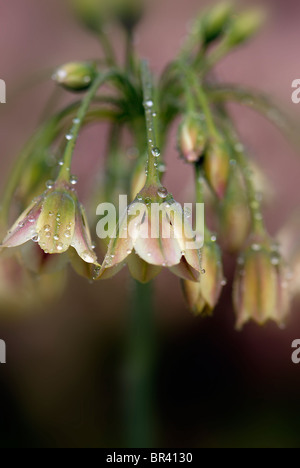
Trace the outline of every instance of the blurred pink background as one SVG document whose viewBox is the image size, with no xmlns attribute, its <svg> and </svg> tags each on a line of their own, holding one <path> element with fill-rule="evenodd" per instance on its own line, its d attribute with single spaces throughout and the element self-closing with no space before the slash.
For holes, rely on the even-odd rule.
<svg viewBox="0 0 300 468">
<path fill-rule="evenodd" d="M 300 377 L 298 367 L 291 364 L 291 341 L 300 337 L 300 321 L 296 304 L 287 330 L 281 331 L 271 324 L 262 329 L 250 324 L 242 333 L 235 333 L 230 287 L 226 288 L 213 320 L 194 320 L 186 309 L 177 279 L 165 272 L 156 282 L 156 317 L 158 329 L 157 418 L 161 446 L 179 447 L 222 446 L 298 446 Z M 7 341 L 8 365 L 0 367 L 0 385 L 5 408 L 0 418 L 2 446 L 115 446 L 118 442 L 116 431 L 119 412 L 116 404 L 121 392 L 117 384 L 117 358 L 128 322 L 128 312 L 124 306 L 124 298 L 127 292 L 123 274 L 114 281 L 91 286 L 71 273 L 68 291 L 60 302 L 31 316 L 20 319 L 0 319 L 0 338 Z M 1 151 L 0 169 L 1 187 L 16 153 L 35 129 L 44 106 L 53 88 L 51 81 L 19 95 L 16 101 L 10 102 L 12 91 L 30 75 L 68 61 L 98 57 L 100 49 L 97 40 L 80 26 L 72 16 L 66 2 L 39 0 L 0 0 L 1 9 L 0 30 L 0 77 L 6 81 L 8 93 L 7 105 L 0 105 Z M 223 61 L 218 68 L 218 77 L 225 82 L 244 84 L 268 93 L 300 123 L 300 107 L 291 103 L 291 82 L 300 76 L 298 45 L 300 41 L 300 3 L 295 0 L 268 0 L 260 3 L 269 9 L 269 22 L 258 37 Z M 270 231 L 274 235 L 300 203 L 299 179 L 300 159 L 283 136 L 264 119 L 250 110 L 233 106 L 238 128 L 273 186 L 276 197 L 266 214 Z M 202 6 L 213 3 L 196 0 L 162 0 L 153 3 L 153 8 L 139 27 L 137 45 L 140 54 L 149 59 L 152 67 L 158 74 L 177 52 L 190 20 Z M 81 176 L 79 188 L 84 198 L 88 194 L 90 172 L 105 153 L 105 129 L 94 127 L 84 131 L 77 150 L 73 171 Z M 190 170 L 177 159 L 175 134 L 167 155 L 169 170 L 165 183 L 179 201 L 191 176 Z M 121 54 L 122 38 L 117 34 L 114 41 Z M 230 264 L 227 271 L 229 281 L 232 273 Z"/>
</svg>

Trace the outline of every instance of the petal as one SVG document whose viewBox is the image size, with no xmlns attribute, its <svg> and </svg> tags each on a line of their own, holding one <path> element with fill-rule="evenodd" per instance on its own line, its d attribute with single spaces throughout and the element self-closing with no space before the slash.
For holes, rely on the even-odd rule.
<svg viewBox="0 0 300 468">
<path fill-rule="evenodd" d="M 183 279 L 185 279 L 191 281 L 198 282 L 200 279 L 200 272 L 191 267 L 187 262 L 185 258 L 186 257 L 182 257 L 180 264 L 172 267 L 170 269 L 172 273 Z"/>
<path fill-rule="evenodd" d="M 71 247 L 68 251 L 68 256 L 71 264 L 73 268 L 76 272 L 79 275 L 90 280 L 95 279 L 95 265 L 93 264 L 87 263 L 79 256 L 78 255 L 75 249 Z M 97 267 L 100 268 L 100 265 Z"/>
<path fill-rule="evenodd" d="M 30 240 L 35 237 L 36 231 L 36 224 L 42 209 L 42 196 L 36 202 L 32 203 L 28 209 L 22 213 L 11 229 L 8 233 L 2 244 L 2 247 L 16 247 L 22 245 Z"/>
<path fill-rule="evenodd" d="M 75 230 L 73 239 L 71 245 L 77 252 L 80 257 L 87 263 L 97 263 L 97 258 L 95 253 L 92 248 L 92 243 L 87 221 L 84 209 L 82 205 L 78 204 L 76 208 L 75 221 Z"/>
<path fill-rule="evenodd" d="M 75 225 L 75 202 L 72 196 L 65 190 L 56 190 L 47 195 L 44 200 L 42 210 L 37 223 L 36 229 L 39 239 L 39 245 L 46 253 L 53 254 L 66 252 L 70 246 L 74 235 Z"/>
<path fill-rule="evenodd" d="M 179 203 L 173 203 L 166 208 L 167 211 L 172 223 L 174 231 L 174 236 L 177 240 L 187 262 L 193 269 L 199 272 L 202 270 L 201 259 L 201 250 L 195 247 L 196 243 L 196 237 L 191 225 L 188 219 L 187 219 L 181 206 Z"/>
<path fill-rule="evenodd" d="M 143 260 L 137 255 L 134 253 L 129 256 L 127 261 L 129 270 L 133 278 L 142 283 L 147 283 L 154 279 L 161 271 L 161 267 L 157 266 L 151 265 Z"/>
<path fill-rule="evenodd" d="M 146 262 L 152 265 L 165 266 L 169 267 L 179 264 L 182 256 L 182 252 L 178 240 L 174 236 L 174 231 L 166 211 L 161 204 L 161 219 L 159 212 L 155 212 L 151 211 L 151 217 L 148 210 L 143 223 L 140 225 L 137 239 L 134 242 L 134 248 L 138 255 Z"/>
</svg>

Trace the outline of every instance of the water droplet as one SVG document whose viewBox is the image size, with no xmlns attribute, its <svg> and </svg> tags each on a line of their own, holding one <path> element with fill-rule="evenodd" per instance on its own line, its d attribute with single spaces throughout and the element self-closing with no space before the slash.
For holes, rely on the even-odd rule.
<svg viewBox="0 0 300 468">
<path fill-rule="evenodd" d="M 221 282 L 221 286 L 224 287 L 227 285 L 227 280 L 224 278 Z"/>
<path fill-rule="evenodd" d="M 160 149 L 156 147 L 152 149 L 152 154 L 153 156 L 158 158 L 159 156 L 160 158 L 161 153 Z"/>
<path fill-rule="evenodd" d="M 62 243 L 58 243 L 56 247 L 57 251 L 61 252 L 62 251 L 64 247 Z"/>
<path fill-rule="evenodd" d="M 211 241 L 215 243 L 217 240 L 217 236 L 216 235 L 212 235 L 211 237 Z"/>
<path fill-rule="evenodd" d="M 50 232 L 51 230 L 51 229 L 50 225 L 45 225 L 44 228 L 45 233 L 46 232 Z"/>
<path fill-rule="evenodd" d="M 146 100 L 144 104 L 146 108 L 152 108 L 154 104 L 154 102 L 152 100 Z"/>
<path fill-rule="evenodd" d="M 275 266 L 278 266 L 280 262 L 280 259 L 277 257 L 272 257 L 271 260 L 271 264 Z"/>
<path fill-rule="evenodd" d="M 206 274 L 206 270 L 204 269 L 202 269 L 201 272 L 202 275 Z"/>
<path fill-rule="evenodd" d="M 36 243 L 39 242 L 39 238 L 38 234 L 34 234 L 32 238 L 32 241 Z"/>
<path fill-rule="evenodd" d="M 35 218 L 32 216 L 31 215 L 28 219 L 29 223 L 34 223 L 35 222 Z"/>
<path fill-rule="evenodd" d="M 20 228 L 24 227 L 24 222 L 19 222 L 18 225 L 19 229 Z"/>
<path fill-rule="evenodd" d="M 64 235 L 65 235 L 66 238 L 70 238 L 71 236 L 71 232 L 68 230 L 67 230 Z"/>
<path fill-rule="evenodd" d="M 150 199 L 152 198 L 146 197 L 144 201 L 146 205 L 150 205 L 152 200 Z"/>
<path fill-rule="evenodd" d="M 238 152 L 242 153 L 244 151 L 244 147 L 241 143 L 237 143 L 235 146 L 235 150 Z"/>
<path fill-rule="evenodd" d="M 95 260 L 95 256 L 92 252 L 88 251 L 84 251 L 81 255 L 82 258 L 85 262 L 89 263 L 93 263 Z"/>
<path fill-rule="evenodd" d="M 91 77 L 87 75 L 87 76 L 84 77 L 84 82 L 88 84 L 89 83 L 92 81 Z"/>
<path fill-rule="evenodd" d="M 57 241 L 59 240 L 59 236 L 58 235 L 54 235 L 54 240 Z"/>
<path fill-rule="evenodd" d="M 262 245 L 257 244 L 253 244 L 251 247 L 253 251 L 257 251 L 256 252 L 260 251 L 262 247 L 260 246 Z"/>
<path fill-rule="evenodd" d="M 46 182 L 46 188 L 48 189 L 52 189 L 54 186 L 54 182 L 51 180 L 50 180 Z"/>
<path fill-rule="evenodd" d="M 72 134 L 70 133 L 65 136 L 65 137 L 67 141 L 70 141 L 74 138 Z"/>
<path fill-rule="evenodd" d="M 45 236 L 46 238 L 50 238 L 51 236 L 51 232 L 46 232 Z"/>
<path fill-rule="evenodd" d="M 61 159 L 58 163 L 58 165 L 62 167 L 64 165 L 64 161 L 62 160 Z"/>
<path fill-rule="evenodd" d="M 76 185 L 78 182 L 78 177 L 74 176 L 71 176 L 70 181 L 70 182 L 72 185 Z"/>
<path fill-rule="evenodd" d="M 69 223 L 66 227 L 67 230 L 71 230 L 72 226 L 72 223 Z"/>
<path fill-rule="evenodd" d="M 164 164 L 160 164 L 158 168 L 159 172 L 162 173 L 166 172 L 166 166 Z"/>
<path fill-rule="evenodd" d="M 163 199 L 167 198 L 168 194 L 168 190 L 164 187 L 160 187 L 157 191 L 158 196 Z"/>
<path fill-rule="evenodd" d="M 184 210 L 184 214 L 186 218 L 191 218 L 192 214 L 192 210 L 189 208 L 185 208 Z"/>
<path fill-rule="evenodd" d="M 48 214 L 50 217 L 54 216 L 54 213 L 50 211 Z"/>
<path fill-rule="evenodd" d="M 80 118 L 74 118 L 73 121 L 74 124 L 76 125 L 80 123 L 81 122 Z"/>
<path fill-rule="evenodd" d="M 147 252 L 147 256 L 150 258 L 152 255 L 153 254 L 149 252 L 148 254 Z"/>
<path fill-rule="evenodd" d="M 143 197 L 142 196 L 138 196 L 137 199 L 140 203 L 141 202 L 143 201 Z"/>
<path fill-rule="evenodd" d="M 130 255 L 132 252 L 132 250 L 130 249 L 127 250 L 127 255 Z"/>
</svg>

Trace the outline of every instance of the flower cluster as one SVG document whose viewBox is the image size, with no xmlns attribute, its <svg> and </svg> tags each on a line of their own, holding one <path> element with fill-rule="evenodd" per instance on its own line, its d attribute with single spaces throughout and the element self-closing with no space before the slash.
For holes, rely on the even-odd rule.
<svg viewBox="0 0 300 468">
<path fill-rule="evenodd" d="M 195 315 L 211 315 L 220 300 L 223 287 L 229 283 L 224 276 L 223 253 L 228 252 L 236 262 L 233 298 L 239 330 L 251 319 L 261 325 L 271 320 L 283 326 L 290 310 L 290 282 L 292 278 L 274 240 L 268 235 L 263 216 L 264 189 L 257 182 L 257 171 L 249 161 L 247 150 L 240 142 L 226 102 L 232 100 L 255 107 L 267 116 L 273 115 L 270 102 L 241 88 L 223 85 L 213 79 L 210 72 L 223 57 L 252 37 L 262 22 L 262 12 L 253 10 L 236 15 L 232 2 L 225 1 L 207 10 L 197 18 L 182 48 L 158 80 L 154 80 L 146 62 L 139 59 L 134 49 L 134 30 L 147 6 L 145 2 L 138 0 L 123 1 L 73 0 L 72 5 L 79 19 L 96 34 L 103 46 L 104 57 L 87 62 L 71 62 L 59 67 L 52 76 L 55 84 L 73 93 L 84 93 L 81 100 L 64 109 L 47 121 L 31 139 L 12 174 L 4 194 L 0 224 L 1 231 L 7 223 L 11 210 L 21 206 L 24 210 L 3 239 L 0 250 L 1 301 L 6 303 L 14 283 L 21 299 L 34 289 L 29 283 L 34 283 L 35 277 L 28 273 L 34 264 L 47 286 L 38 288 L 57 295 L 56 281 L 58 274 L 65 275 L 65 267 L 69 260 L 77 271 L 95 281 L 111 278 L 127 265 L 132 277 L 142 283 L 152 281 L 164 267 L 180 278 L 187 305 Z M 101 186 L 95 193 L 111 203 L 121 191 L 131 192 L 131 203 L 122 215 L 100 263 L 95 252 L 97 246 L 103 248 L 103 243 L 93 244 L 86 214 L 75 190 L 76 178 L 71 177 L 71 165 L 76 141 L 83 126 L 105 120 L 110 126 L 106 172 L 101 174 Z M 177 135 L 178 151 L 181 159 L 188 165 L 194 178 L 194 201 L 206 208 L 205 226 L 191 223 L 190 217 L 162 183 L 166 168 L 164 157 L 171 128 L 180 119 Z M 106 21 L 121 26 L 127 36 L 126 67 L 120 66 L 105 27 Z M 55 145 L 64 132 L 65 150 L 59 157 L 53 156 Z M 41 195 L 40 186 L 49 178 L 53 179 Z M 132 139 L 129 149 L 125 147 L 129 134 Z M 44 164 L 51 154 L 53 164 Z M 299 272 L 299 260 L 292 268 Z M 12 255 L 8 255 L 8 248 L 12 248 Z M 26 209 L 27 201 L 34 199 Z M 94 205 L 91 197 L 89 208 Z"/>
</svg>

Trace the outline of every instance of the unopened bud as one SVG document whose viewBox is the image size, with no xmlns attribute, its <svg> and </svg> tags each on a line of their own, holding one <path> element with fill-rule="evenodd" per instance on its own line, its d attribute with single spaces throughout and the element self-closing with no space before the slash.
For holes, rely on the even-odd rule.
<svg viewBox="0 0 300 468">
<path fill-rule="evenodd" d="M 203 155 L 206 143 L 206 137 L 203 124 L 200 117 L 195 114 L 188 114 L 184 119 L 180 127 L 179 131 L 178 142 L 179 150 L 182 156 L 187 162 L 192 163 L 198 162 Z"/>
<path fill-rule="evenodd" d="M 246 12 L 238 16 L 232 25 L 228 32 L 227 38 L 227 42 L 229 46 L 235 46 L 243 43 L 254 36 L 258 31 L 261 27 L 264 22 L 265 18 L 264 12 L 260 9 L 256 9 L 251 11 Z"/>
<path fill-rule="evenodd" d="M 204 165 L 205 173 L 207 180 L 219 199 L 223 199 L 227 189 L 229 174 L 230 166 L 228 152 L 224 142 L 214 139 L 210 143 L 206 151 L 204 161 Z"/>
<path fill-rule="evenodd" d="M 204 17 L 202 24 L 202 39 L 205 44 L 208 44 L 219 38 L 224 32 L 229 23 L 230 18 L 233 12 L 233 2 L 226 0 L 220 3 L 211 8 Z"/>
<path fill-rule="evenodd" d="M 67 64 L 66 64 L 57 69 L 53 76 L 53 80 L 55 81 L 69 91 L 78 92 L 87 90 L 91 85 L 96 77 L 97 71 L 95 66 L 93 63 L 85 62 L 72 62 Z"/>
</svg>

